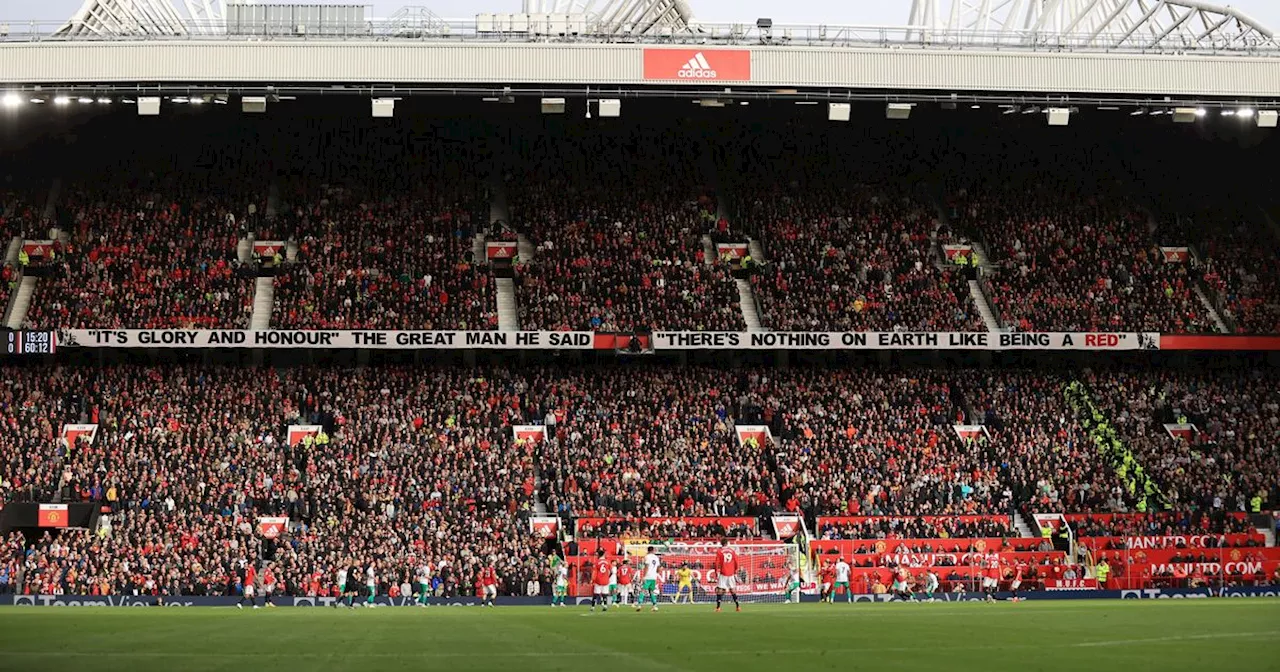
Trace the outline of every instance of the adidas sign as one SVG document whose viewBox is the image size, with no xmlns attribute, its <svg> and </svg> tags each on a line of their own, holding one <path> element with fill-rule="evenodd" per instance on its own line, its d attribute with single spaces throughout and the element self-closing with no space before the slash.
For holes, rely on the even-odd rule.
<svg viewBox="0 0 1280 672">
<path fill-rule="evenodd" d="M 698 52 L 677 72 L 678 78 L 705 79 L 715 79 L 719 76 L 716 71 L 712 68 L 702 52 Z"/>
</svg>

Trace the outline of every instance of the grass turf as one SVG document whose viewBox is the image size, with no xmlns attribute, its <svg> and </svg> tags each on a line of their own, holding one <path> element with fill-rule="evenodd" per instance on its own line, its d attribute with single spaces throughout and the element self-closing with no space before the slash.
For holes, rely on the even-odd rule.
<svg viewBox="0 0 1280 672">
<path fill-rule="evenodd" d="M 1280 599 L 1186 600 L 904 604 L 750 605 L 743 613 L 714 613 L 705 605 L 666 607 L 658 613 L 619 610 L 590 614 L 583 608 L 382 608 L 370 610 L 299 608 L 249 611 L 221 608 L 0 608 L 0 670 L 150 671 L 261 670 L 603 670 L 608 672 L 691 670 L 940 670 L 963 669 L 1010 670 L 1244 670 L 1255 672 L 1280 669 Z"/>
</svg>

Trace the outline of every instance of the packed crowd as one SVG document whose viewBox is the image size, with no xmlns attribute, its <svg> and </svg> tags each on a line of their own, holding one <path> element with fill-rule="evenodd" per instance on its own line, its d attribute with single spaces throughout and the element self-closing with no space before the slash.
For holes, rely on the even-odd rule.
<svg viewBox="0 0 1280 672">
<path fill-rule="evenodd" d="M 100 369 L 6 369 L 2 418 L 14 440 L 5 442 L 0 460 L 7 496 L 24 493 L 45 501 L 61 492 L 63 501 L 101 500 L 111 507 L 110 530 L 72 531 L 34 543 L 28 552 L 10 548 L 0 566 L 21 564 L 28 587 L 60 586 L 64 592 L 128 591 L 148 584 L 223 595 L 248 563 L 273 562 L 287 594 L 299 594 L 317 580 L 328 595 L 339 564 L 374 565 L 384 589 L 425 562 L 448 567 L 446 593 L 469 593 L 480 566 L 494 565 L 500 577 L 522 576 L 543 567 L 523 517 L 532 506 L 532 448 L 513 446 L 508 424 L 521 419 L 524 381 L 498 371 L 384 369 L 365 371 L 314 368 L 267 370 L 231 368 L 117 366 Z M 100 429 L 93 444 L 57 445 L 60 422 L 95 421 Z M 321 423 L 331 438 L 323 443 L 286 445 L 283 430 L 290 423 Z M 291 530 L 273 543 L 256 538 L 256 518 L 262 515 L 289 516 Z"/>
<path fill-rule="evenodd" d="M 61 271 L 42 280 L 26 316 L 27 328 L 246 328 L 252 300 L 252 281 L 237 272 L 236 247 L 241 230 L 236 223 L 248 215 L 246 202 L 216 196 L 220 192 L 194 176 L 156 178 L 152 174 L 127 184 L 89 185 L 71 188 L 59 198 L 60 223 L 69 239 L 61 248 Z"/>
<path fill-rule="evenodd" d="M 314 193 L 300 193 L 289 197 L 294 204 L 285 214 L 283 228 L 294 232 L 298 245 L 297 263 L 276 279 L 273 327 L 291 329 L 378 329 L 483 330 L 497 328 L 496 300 L 491 277 L 473 256 L 475 196 L 460 190 L 380 198 L 362 197 L 340 187 L 328 187 Z"/>
<path fill-rule="evenodd" d="M 1255 529 L 1244 517 L 1227 515 L 1222 511 L 1189 511 L 1152 513 L 1143 515 L 1099 516 L 1090 515 L 1071 519 L 1072 528 L 1077 537 L 1123 537 L 1138 536 L 1184 538 L 1188 536 L 1205 536 L 1203 546 L 1212 547 L 1218 545 L 1218 535 L 1254 533 Z M 1124 548 L 1123 542 L 1113 542 L 1108 548 Z M 1187 541 L 1170 542 L 1175 548 L 1180 542 L 1185 548 Z"/>
<path fill-rule="evenodd" d="M 1264 503 L 1280 501 L 1280 458 L 1275 447 L 1280 444 L 1280 406 L 1274 393 L 1280 380 L 1268 370 L 1207 367 L 1192 371 L 1164 369 L 1096 372 L 1088 378 L 1097 405 L 1108 415 L 1125 443 L 1150 473 L 1173 509 L 1212 512 L 1261 510 Z M 1164 424 L 1184 423 L 1196 426 L 1188 441 L 1170 436 Z"/>
<path fill-rule="evenodd" d="M 631 131 L 594 133 L 571 143 L 554 136 L 526 137 L 521 171 L 508 178 L 513 224 L 536 245 L 534 257 L 519 267 L 521 327 L 527 330 L 586 330 L 628 332 L 647 330 L 745 331 L 739 297 L 727 266 L 709 263 L 700 237 L 715 229 L 717 204 L 711 192 L 698 188 L 710 178 L 699 170 L 698 143 L 673 130 L 638 128 Z"/>
<path fill-rule="evenodd" d="M 1221 302 L 1223 317 L 1233 323 L 1236 333 L 1280 334 L 1280 262 L 1280 253 L 1275 245 L 1267 243 L 1267 233 L 1256 221 L 1257 213 L 1236 205 L 1203 210 L 1171 217 L 1161 225 L 1160 235 L 1168 241 L 1181 241 L 1176 244 L 1195 244 L 1206 259 L 1207 270 L 1203 281 Z"/>
<path fill-rule="evenodd" d="M 1168 333 L 1212 333 L 1218 329 L 1193 290 L 1197 274 L 1190 263 L 1167 263 L 1149 229 L 1149 216 L 1132 201 L 1132 187 L 1099 180 L 1097 175 L 1117 175 L 1121 171 L 1102 168 L 1115 160 L 1106 151 L 1086 146 L 1056 146 L 1042 152 L 1019 151 L 1014 139 L 985 136 L 982 143 L 958 148 L 951 160 L 995 167 L 999 170 L 954 172 L 949 193 L 957 220 L 987 244 L 987 252 L 1002 269 L 990 282 L 992 301 L 1004 324 L 1025 331 L 1148 331 Z"/>
<path fill-rule="evenodd" d="M 0 567 L 21 568 L 27 590 L 54 586 L 65 592 L 150 590 L 225 594 L 246 564 L 273 561 L 287 592 L 330 590 L 337 565 L 374 566 L 386 591 L 423 562 L 449 567 L 443 591 L 467 592 L 481 566 L 495 565 L 511 593 L 547 572 L 526 518 L 539 501 L 567 518 L 629 518 L 594 527 L 586 534 L 735 535 L 744 529 L 637 521 L 646 516 L 762 516 L 784 508 L 815 516 L 891 516 L 866 525 L 820 529 L 826 538 L 948 538 L 1009 536 L 1008 523 L 920 519 L 920 515 L 1006 515 L 1015 510 L 1103 512 L 1131 510 L 1133 497 L 1097 456 L 1062 399 L 1063 377 L 1041 371 L 668 368 L 644 365 L 462 368 L 382 365 L 361 369 L 310 366 L 266 369 L 121 364 L 92 368 L 7 366 L 0 381 L 0 421 L 11 440 L 0 444 L 0 498 L 103 502 L 111 511 L 109 526 L 33 539 L 10 538 Z M 1188 374 L 1161 380 L 1168 404 L 1200 410 L 1187 397 L 1212 400 L 1201 441 L 1171 455 L 1209 455 L 1192 470 L 1196 483 L 1240 486 L 1196 490 L 1173 499 L 1182 511 L 1239 511 L 1255 505 L 1236 496 L 1241 489 L 1265 488 L 1260 506 L 1270 509 L 1278 502 L 1273 454 L 1276 403 L 1263 394 L 1275 381 Z M 1098 393 L 1128 440 L 1150 420 L 1143 396 L 1156 394 L 1123 381 L 1133 393 Z M 739 445 L 736 424 L 767 424 L 779 442 L 773 446 Z M 275 541 L 259 539 L 255 523 L 263 514 L 289 517 L 289 531 Z M 58 440 L 62 423 L 97 423 L 97 438 L 68 445 Z M 1198 529 L 1204 520 L 1190 514 L 1173 519 L 1152 517 L 1141 531 Z M 1134 452 L 1171 491 L 1182 482 L 1138 442 Z M 325 436 L 289 446 L 284 430 L 290 424 L 321 425 Z M 545 441 L 514 441 L 512 425 L 545 424 Z M 990 432 L 961 440 L 952 423 L 971 422 L 970 407 Z"/>
<path fill-rule="evenodd" d="M 988 517 L 979 519 L 939 518 L 929 520 L 919 517 L 882 517 L 858 523 L 845 522 L 841 523 L 829 522 L 817 530 L 820 538 L 830 540 L 855 539 L 940 539 L 963 538 L 996 538 L 1018 535 L 1009 518 Z"/>
<path fill-rule="evenodd" d="M 728 162 L 746 172 L 739 190 L 735 222 L 762 240 L 766 262 L 752 281 L 766 327 L 786 331 L 985 331 L 964 275 L 956 270 L 940 270 L 937 244 L 950 242 L 927 201 L 913 195 L 915 173 L 901 162 L 904 155 L 915 155 L 900 139 L 843 143 L 830 137 L 826 128 L 786 127 L 781 146 L 776 138 L 738 138 Z"/>
<path fill-rule="evenodd" d="M 624 538 L 633 537 L 679 539 L 709 539 L 755 537 L 759 535 L 758 525 L 739 522 L 727 522 L 723 519 L 704 521 L 693 519 L 616 519 L 610 518 L 597 521 L 586 520 L 580 521 L 577 526 L 578 535 L 583 538 Z"/>
</svg>

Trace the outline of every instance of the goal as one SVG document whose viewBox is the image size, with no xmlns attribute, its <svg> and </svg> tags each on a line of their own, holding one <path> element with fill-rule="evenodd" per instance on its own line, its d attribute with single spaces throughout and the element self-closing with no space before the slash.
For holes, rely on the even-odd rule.
<svg viewBox="0 0 1280 672">
<path fill-rule="evenodd" d="M 716 555 L 720 547 L 719 541 L 701 542 L 650 542 L 626 544 L 624 552 L 626 559 L 638 569 L 637 576 L 642 577 L 641 563 L 650 546 L 663 559 L 659 582 L 663 604 L 669 604 L 676 598 L 678 587 L 678 570 L 687 565 L 692 577 L 692 603 L 714 602 L 718 577 L 715 568 Z M 730 544 L 737 554 L 739 562 L 736 591 L 741 601 L 751 603 L 786 602 L 792 567 L 802 567 L 798 545 L 771 541 L 744 541 Z M 798 602 L 799 590 L 791 597 Z M 687 600 L 682 596 L 679 603 L 683 603 Z"/>
</svg>

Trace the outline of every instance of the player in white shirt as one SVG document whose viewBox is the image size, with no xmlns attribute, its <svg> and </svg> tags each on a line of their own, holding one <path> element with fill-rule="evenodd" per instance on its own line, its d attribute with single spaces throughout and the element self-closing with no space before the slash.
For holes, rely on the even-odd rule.
<svg viewBox="0 0 1280 672">
<path fill-rule="evenodd" d="M 644 602 L 644 597 L 646 593 L 652 605 L 652 611 L 656 612 L 661 591 L 659 585 L 659 571 L 662 565 L 661 559 L 655 552 L 654 547 L 649 546 L 643 561 L 644 576 L 642 587 L 642 593 L 636 603 L 636 610 L 640 611 Z"/>
<path fill-rule="evenodd" d="M 848 603 L 852 603 L 852 591 L 850 585 L 851 566 L 841 557 L 838 560 L 835 566 L 835 581 L 833 593 L 843 586 Z"/>
<path fill-rule="evenodd" d="M 924 583 L 924 591 L 927 600 L 931 602 L 934 601 L 934 594 L 937 590 L 939 586 L 939 579 L 935 572 L 931 569 L 927 570 L 927 571 Z"/>
<path fill-rule="evenodd" d="M 343 598 L 347 598 L 347 606 L 350 607 L 350 600 L 347 588 L 348 573 L 345 564 L 336 572 L 336 582 L 338 590 L 338 598 L 333 605 L 335 609 L 341 604 Z"/>
<path fill-rule="evenodd" d="M 619 603 L 618 582 L 618 567 L 616 561 L 612 565 L 609 580 L 609 592 L 610 602 L 615 606 Z"/>
<path fill-rule="evenodd" d="M 568 564 L 565 562 L 560 562 L 556 568 L 556 572 L 553 593 L 553 599 L 552 606 L 565 607 L 564 601 L 567 594 L 567 590 L 569 574 Z"/>
<path fill-rule="evenodd" d="M 799 602 L 798 593 L 801 589 L 802 584 L 798 562 L 793 559 L 788 559 L 787 564 L 789 571 L 785 596 L 785 601 L 789 603 L 793 601 L 793 596 L 797 597 L 794 601 Z"/>
<path fill-rule="evenodd" d="M 428 607 L 428 596 L 430 592 L 430 587 L 432 571 L 429 562 L 425 562 L 417 568 L 417 578 L 419 593 L 419 597 L 418 604 L 423 607 Z"/>
<path fill-rule="evenodd" d="M 366 607 L 374 607 L 377 590 L 376 570 L 371 562 L 367 568 L 365 574 L 365 581 L 368 594 L 366 603 Z"/>
</svg>

